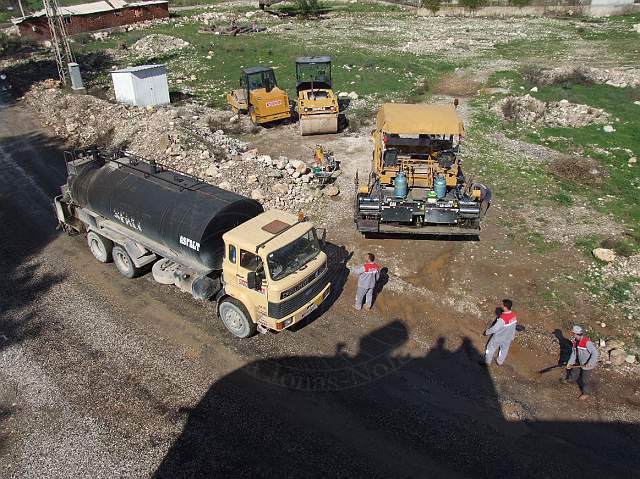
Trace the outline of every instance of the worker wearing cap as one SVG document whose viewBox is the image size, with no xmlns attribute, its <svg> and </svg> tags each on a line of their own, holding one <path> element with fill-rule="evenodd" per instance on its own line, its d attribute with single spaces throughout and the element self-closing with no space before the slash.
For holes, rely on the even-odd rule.
<svg viewBox="0 0 640 479">
<path fill-rule="evenodd" d="M 581 394 L 578 398 L 583 400 L 589 398 L 591 394 L 591 378 L 593 369 L 596 367 L 598 359 L 598 353 L 597 349 L 591 340 L 584 333 L 583 329 L 579 325 L 574 325 L 572 329 L 572 352 L 566 367 L 570 372 L 567 380 L 571 382 L 577 382 L 581 388 Z"/>
<path fill-rule="evenodd" d="M 484 332 L 484 336 L 491 335 L 491 337 L 487 344 L 485 355 L 485 365 L 491 365 L 496 351 L 498 351 L 497 364 L 502 365 L 506 359 L 510 346 L 515 337 L 517 320 L 516 314 L 512 309 L 513 303 L 509 298 L 502 301 L 501 311 L 494 324 Z"/>
<path fill-rule="evenodd" d="M 364 265 L 351 268 L 351 272 L 358 276 L 358 282 L 356 296 L 355 309 L 361 310 L 364 301 L 367 309 L 371 309 L 373 298 L 373 292 L 379 277 L 380 271 L 380 267 L 375 261 L 375 257 L 373 253 L 367 253 L 365 256 L 365 261 Z"/>
</svg>

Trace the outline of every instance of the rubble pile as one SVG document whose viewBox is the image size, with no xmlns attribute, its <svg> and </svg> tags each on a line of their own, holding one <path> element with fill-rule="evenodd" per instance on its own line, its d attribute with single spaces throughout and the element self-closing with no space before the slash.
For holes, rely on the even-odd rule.
<svg viewBox="0 0 640 479">
<path fill-rule="evenodd" d="M 292 211 L 311 211 L 322 206 L 318 200 L 333 193 L 332 186 L 319 189 L 308 166 L 302 160 L 290 160 L 284 156 L 274 161 L 268 155 L 259 155 L 257 150 L 248 150 L 248 144 L 227 134 L 217 126 L 226 124 L 235 132 L 249 131 L 252 126 L 247 119 L 237 117 L 230 112 L 223 112 L 199 106 L 146 108 L 113 103 L 88 95 L 70 95 L 54 88 L 45 88 L 41 85 L 32 89 L 25 97 L 27 102 L 42 112 L 41 121 L 76 149 L 96 145 L 114 150 L 124 149 L 143 158 L 154 159 L 157 163 L 200 178 L 207 182 L 258 200 L 268 209 L 275 207 Z"/>
<path fill-rule="evenodd" d="M 131 46 L 131 50 L 135 52 L 137 55 L 147 57 L 160 55 L 190 46 L 190 44 L 182 39 L 162 34 L 150 34 L 137 41 Z"/>
<path fill-rule="evenodd" d="M 504 119 L 518 121 L 532 125 L 548 127 L 567 127 L 578 128 L 593 124 L 606 124 L 609 120 L 609 115 L 606 111 L 586 105 L 569 103 L 566 99 L 558 102 L 543 102 L 528 94 L 520 97 L 510 96 L 499 101 L 496 105 L 496 110 Z"/>
<path fill-rule="evenodd" d="M 535 81 L 538 85 L 548 85 L 571 82 L 602 84 L 623 88 L 628 87 L 636 87 L 640 86 L 640 69 L 621 69 L 619 68 L 607 69 L 596 68 L 585 65 L 569 65 L 556 68 L 543 70 L 539 73 Z"/>
<path fill-rule="evenodd" d="M 599 349 L 599 361 L 616 366 L 622 366 L 626 364 L 636 364 L 636 358 L 635 354 L 628 354 L 624 342 L 616 339 L 610 339 L 608 340 L 600 340 Z"/>
</svg>

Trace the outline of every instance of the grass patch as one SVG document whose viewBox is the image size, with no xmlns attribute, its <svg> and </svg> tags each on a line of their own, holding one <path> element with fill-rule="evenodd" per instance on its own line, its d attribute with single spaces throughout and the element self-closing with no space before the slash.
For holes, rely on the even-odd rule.
<svg viewBox="0 0 640 479">
<path fill-rule="evenodd" d="M 600 246 L 600 242 L 602 241 L 602 236 L 598 235 L 589 235 L 589 236 L 577 239 L 574 243 L 575 247 L 580 251 L 587 257 L 593 259 L 592 251 Z"/>
<path fill-rule="evenodd" d="M 151 33 L 161 33 L 184 39 L 194 46 L 171 54 L 149 59 L 138 59 L 132 56 L 130 61 L 135 64 L 154 62 L 167 63 L 170 81 L 178 77 L 197 76 L 196 82 L 184 82 L 179 87 L 201 102 L 217 107 L 224 107 L 226 103 L 226 91 L 237 87 L 241 68 L 259 65 L 274 67 L 279 85 L 293 98 L 295 90 L 295 57 L 305 55 L 316 55 L 325 53 L 304 42 L 283 41 L 281 36 L 265 33 L 249 35 L 229 36 L 198 33 L 199 26 L 191 24 L 178 27 L 163 25 L 143 31 L 136 31 L 112 36 L 105 42 L 96 42 L 78 47 L 87 52 L 114 46 L 120 41 L 129 46 L 142 37 Z M 331 54 L 333 61 L 333 81 L 335 91 L 356 91 L 359 96 L 370 96 L 376 99 L 414 100 L 424 98 L 427 94 L 424 90 L 416 87 L 419 82 L 432 82 L 445 72 L 452 71 L 456 66 L 445 61 L 429 60 L 415 62 L 415 56 L 395 52 L 378 54 L 374 60 L 368 48 L 345 46 L 326 52 Z M 213 52 L 212 60 L 206 59 L 209 50 Z"/>
<path fill-rule="evenodd" d="M 570 207 L 568 206 L 573 206 L 575 202 L 572 196 L 568 193 L 564 191 L 560 191 L 551 197 L 552 200 L 563 206 Z"/>
<path fill-rule="evenodd" d="M 631 290 L 634 286 L 640 282 L 640 278 L 632 276 L 616 280 L 612 285 L 607 288 L 607 291 L 613 300 L 618 303 L 622 304 L 626 302 L 630 299 L 631 295 Z"/>
<path fill-rule="evenodd" d="M 628 167 L 627 161 L 632 156 L 640 157 L 640 136 L 637 131 L 640 120 L 640 108 L 632 102 L 640 95 L 638 89 L 613 87 L 606 85 L 591 85 L 569 84 L 564 86 L 554 85 L 542 87 L 533 95 L 544 101 L 558 101 L 564 98 L 573 103 L 585 104 L 606 110 L 612 115 L 611 123 L 617 131 L 611 133 L 605 133 L 601 125 L 591 125 L 581 128 L 540 128 L 539 137 L 529 136 L 528 139 L 541 143 L 563 152 L 576 152 L 597 159 L 609 174 L 603 181 L 600 189 L 583 189 L 585 193 L 599 210 L 609 213 L 631 225 L 637 232 L 640 227 L 640 204 L 637 200 L 639 187 L 637 166 Z M 611 200 L 604 205 L 597 199 L 608 194 Z"/>
<path fill-rule="evenodd" d="M 545 254 L 556 252 L 560 249 L 561 245 L 558 241 L 549 241 L 544 238 L 544 236 L 539 233 L 535 232 L 530 232 L 527 238 L 527 241 L 534 251 L 538 253 Z"/>
</svg>

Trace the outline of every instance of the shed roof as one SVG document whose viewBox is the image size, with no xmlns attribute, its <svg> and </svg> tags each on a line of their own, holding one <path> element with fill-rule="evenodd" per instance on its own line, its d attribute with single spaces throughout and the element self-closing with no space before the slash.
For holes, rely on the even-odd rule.
<svg viewBox="0 0 640 479">
<path fill-rule="evenodd" d="M 377 115 L 377 127 L 386 133 L 411 134 L 419 134 L 462 135 L 464 131 L 464 126 L 454 107 L 447 105 L 413 104 L 407 104 L 385 103 L 380 109 Z"/>
<path fill-rule="evenodd" d="M 164 68 L 167 66 L 164 64 L 150 64 L 152 65 L 147 65 L 133 66 L 120 69 L 111 71 L 111 73 L 132 73 L 158 68 Z"/>
<path fill-rule="evenodd" d="M 92 14 L 119 10 L 128 7 L 134 7 L 158 4 L 166 4 L 169 0 L 157 0 L 141 1 L 130 3 L 124 0 L 104 0 L 95 2 L 74 5 L 62 6 L 58 7 L 58 14 L 65 16 L 75 16 Z M 17 19 L 13 19 L 13 24 L 18 24 L 31 18 L 46 17 L 46 10 L 42 9 L 24 17 Z"/>
</svg>

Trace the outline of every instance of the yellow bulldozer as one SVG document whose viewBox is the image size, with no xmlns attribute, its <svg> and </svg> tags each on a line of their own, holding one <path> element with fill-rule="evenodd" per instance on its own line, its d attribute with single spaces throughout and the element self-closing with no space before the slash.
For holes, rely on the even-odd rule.
<svg viewBox="0 0 640 479">
<path fill-rule="evenodd" d="M 460 144 L 464 134 L 464 126 L 454 106 L 440 105 L 387 103 L 382 106 L 377 115 L 376 128 L 373 132 L 373 167 L 366 185 L 360 185 L 356 174 L 356 198 L 354 219 L 358 230 L 366 235 L 391 233 L 441 235 L 479 235 L 481 218 L 486 214 L 491 202 L 491 190 L 482 184 L 469 182 L 463 173 L 459 156 Z"/>
<path fill-rule="evenodd" d="M 273 69 L 259 66 L 241 70 L 240 88 L 230 91 L 227 95 L 227 102 L 235 113 L 249 114 L 252 122 L 257 125 L 290 118 L 292 113 L 287 93 L 278 87 Z"/>
<path fill-rule="evenodd" d="M 338 123 L 339 109 L 338 100 L 332 89 L 331 68 L 331 58 L 327 56 L 317 57 L 297 57 L 296 62 L 296 74 L 297 110 L 302 136 L 326 133 L 336 133 L 338 129 Z"/>
</svg>

